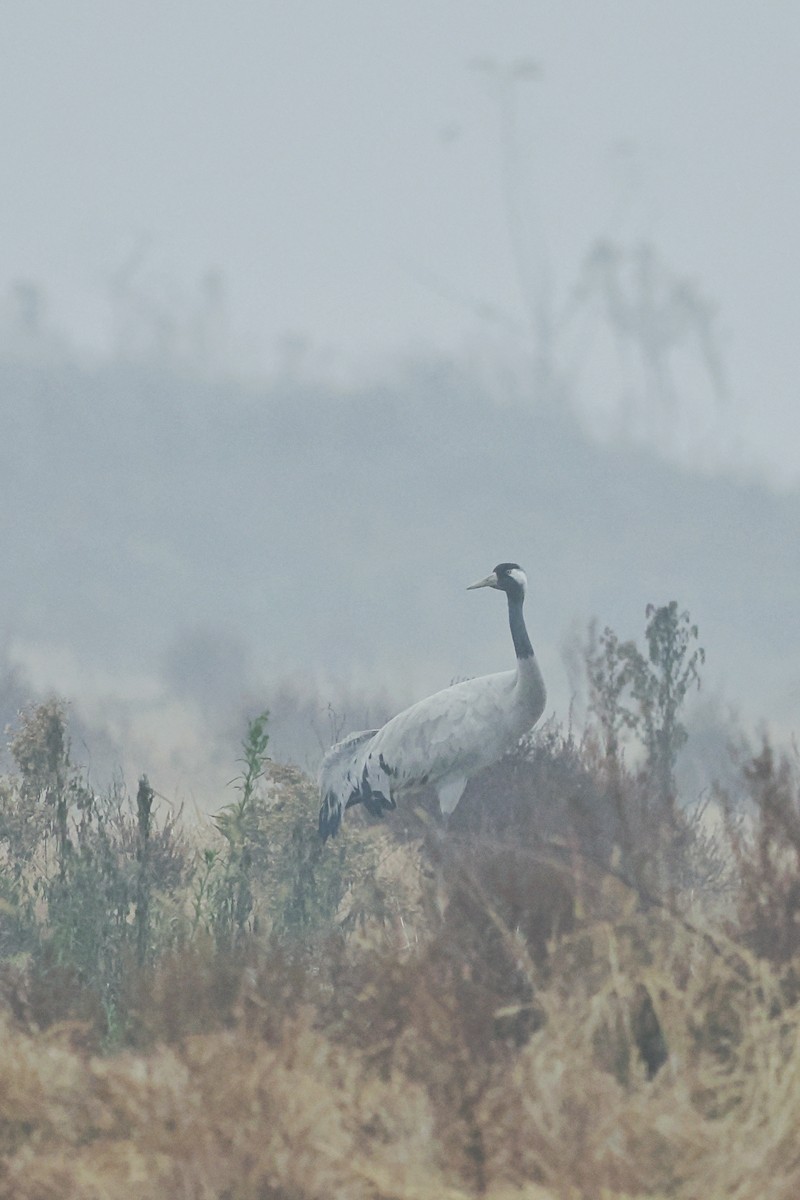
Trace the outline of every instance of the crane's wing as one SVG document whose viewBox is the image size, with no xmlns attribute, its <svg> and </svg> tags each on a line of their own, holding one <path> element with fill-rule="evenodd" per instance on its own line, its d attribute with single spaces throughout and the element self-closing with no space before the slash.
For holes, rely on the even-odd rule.
<svg viewBox="0 0 800 1200">
<path fill-rule="evenodd" d="M 389 778 L 391 791 L 411 789 L 429 784 L 441 791 L 446 788 L 448 811 L 455 807 L 461 790 L 453 797 L 456 779 L 466 780 L 474 772 L 494 761 L 513 745 L 525 730 L 517 730 L 509 708 L 517 673 L 510 671 L 464 681 L 420 701 L 388 722 L 365 747 L 359 749 L 358 757 L 366 769 L 369 783 L 376 765 Z"/>
</svg>

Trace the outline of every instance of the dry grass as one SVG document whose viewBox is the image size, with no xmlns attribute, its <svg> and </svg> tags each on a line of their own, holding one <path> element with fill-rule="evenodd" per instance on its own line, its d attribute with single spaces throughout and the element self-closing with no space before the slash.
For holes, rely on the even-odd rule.
<svg viewBox="0 0 800 1200">
<path fill-rule="evenodd" d="M 551 934 L 541 955 L 523 932 L 524 919 L 554 920 L 554 879 L 561 874 L 560 921 L 572 876 L 558 864 L 532 865 L 505 886 L 492 854 L 473 846 L 437 865 L 435 888 L 452 896 L 438 929 L 413 951 L 391 949 L 376 935 L 334 940 L 312 968 L 256 948 L 235 961 L 203 947 L 166 960 L 142 982 L 135 1048 L 105 1058 L 92 1051 L 81 1022 L 65 1022 L 40 1033 L 4 1016 L 0 1057 L 0 1196 L 22 1200 L 186 1198 L 241 1200 L 451 1197 L 733 1197 L 739 1200 L 796 1200 L 800 1188 L 800 1010 L 786 999 L 783 974 L 742 945 L 701 931 L 662 910 L 641 911 L 634 895 L 613 878 L 583 878 L 580 903 L 573 885 L 569 930 Z M 475 881 L 471 904 L 463 903 L 468 877 Z"/>
</svg>

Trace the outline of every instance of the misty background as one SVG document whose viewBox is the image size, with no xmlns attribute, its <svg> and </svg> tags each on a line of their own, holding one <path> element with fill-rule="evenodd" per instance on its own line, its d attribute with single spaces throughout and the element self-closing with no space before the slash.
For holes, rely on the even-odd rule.
<svg viewBox="0 0 800 1200">
<path fill-rule="evenodd" d="M 695 751 L 720 752 L 733 718 L 790 739 L 800 722 L 800 482 L 797 372 L 800 151 L 796 134 L 800 11 L 793 4 L 572 2 L 300 3 L 11 3 L 0 9 L 0 125 L 2 141 L 0 296 L 2 720 L 53 689 L 70 700 L 75 751 L 101 783 L 117 768 L 130 780 L 145 769 L 160 792 L 204 806 L 219 803 L 248 716 L 270 707 L 273 754 L 311 769 L 328 742 L 454 680 L 513 663 L 502 599 L 464 589 L 503 559 L 519 560 L 529 574 L 528 622 L 557 718 L 581 719 L 577 647 L 591 618 L 640 639 L 646 604 L 677 599 L 698 624 L 708 657 L 693 717 Z"/>
</svg>

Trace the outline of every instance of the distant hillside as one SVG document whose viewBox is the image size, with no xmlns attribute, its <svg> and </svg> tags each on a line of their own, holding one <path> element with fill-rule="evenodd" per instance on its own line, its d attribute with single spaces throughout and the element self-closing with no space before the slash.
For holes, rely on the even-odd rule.
<svg viewBox="0 0 800 1200">
<path fill-rule="evenodd" d="M 363 697 L 382 711 L 458 678 L 503 666 L 512 654 L 499 598 L 465 593 L 464 586 L 503 558 L 517 558 L 530 572 L 529 624 L 547 674 L 553 707 L 565 714 L 570 689 L 562 659 L 562 645 L 594 615 L 626 636 L 641 635 L 645 603 L 676 598 L 692 612 L 709 656 L 705 679 L 753 719 L 765 716 L 786 732 L 800 719 L 800 554 L 800 493 L 781 495 L 727 478 L 704 478 L 665 464 L 649 451 L 599 447 L 569 414 L 498 402 L 469 372 L 449 363 L 423 362 L 346 394 L 329 385 L 284 381 L 253 389 L 233 382 L 210 383 L 131 365 L 37 367 L 0 363 L 3 583 L 1 607 L 9 656 L 35 685 L 68 692 L 91 724 L 107 726 L 112 744 L 131 736 L 143 754 L 149 737 L 185 745 L 187 757 L 202 755 L 210 729 L 232 738 L 244 706 L 255 706 L 283 680 L 310 727 L 311 699 Z M 282 731 L 276 711 L 276 752 L 309 758 L 329 731 Z"/>
</svg>

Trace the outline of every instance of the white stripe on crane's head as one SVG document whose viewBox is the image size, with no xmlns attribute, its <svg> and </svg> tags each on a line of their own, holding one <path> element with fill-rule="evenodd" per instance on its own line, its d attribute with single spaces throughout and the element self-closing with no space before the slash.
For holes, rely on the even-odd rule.
<svg viewBox="0 0 800 1200">
<path fill-rule="evenodd" d="M 508 577 L 514 580 L 522 589 L 523 593 L 526 591 L 527 585 L 527 578 L 524 571 L 520 568 L 516 567 L 508 571 Z"/>
<path fill-rule="evenodd" d="M 497 587 L 507 592 L 510 598 L 513 594 L 517 598 L 524 597 L 527 585 L 527 577 L 517 562 L 504 562 L 495 567 L 494 573 L 498 581 Z"/>
</svg>

